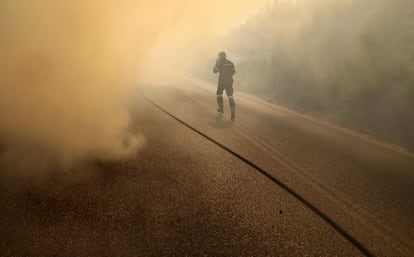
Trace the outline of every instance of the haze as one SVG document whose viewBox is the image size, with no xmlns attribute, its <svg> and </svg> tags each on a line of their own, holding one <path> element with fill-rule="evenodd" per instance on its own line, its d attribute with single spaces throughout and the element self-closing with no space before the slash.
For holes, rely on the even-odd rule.
<svg viewBox="0 0 414 257">
<path fill-rule="evenodd" d="M 0 140 L 3 150 L 0 161 L 3 170 L 44 170 L 52 163 L 70 167 L 73 162 L 87 158 L 120 158 L 135 152 L 144 140 L 142 136 L 132 135 L 128 132 L 129 116 L 127 108 L 130 96 L 136 93 L 136 81 L 139 71 L 162 32 L 166 34 L 179 30 L 174 36 L 174 40 L 188 41 L 201 35 L 207 39 L 210 33 L 223 32 L 264 5 L 266 1 L 187 1 L 102 1 L 96 0 L 82 1 L 78 0 L 72 1 L 34 0 L 24 1 L 0 0 L 0 71 Z"/>
</svg>

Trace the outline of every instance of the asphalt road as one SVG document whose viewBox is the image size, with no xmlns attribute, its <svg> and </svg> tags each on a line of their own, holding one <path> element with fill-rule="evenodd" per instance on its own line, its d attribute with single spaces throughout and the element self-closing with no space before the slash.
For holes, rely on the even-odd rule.
<svg viewBox="0 0 414 257">
<path fill-rule="evenodd" d="M 238 158 L 184 126 L 149 103 L 139 93 L 132 108 L 132 132 L 144 135 L 147 143 L 131 159 L 115 162 L 90 161 L 79 165 L 78 170 L 64 175 L 58 171 L 42 182 L 30 183 L 10 177 L 3 177 L 0 186 L 0 256 L 364 256 L 357 248 L 323 219 L 287 192 Z M 290 187 L 322 211 L 370 250 L 376 256 L 414 256 L 414 157 L 404 151 L 378 143 L 364 136 L 290 112 L 249 95 L 236 93 L 237 113 L 236 123 L 215 115 L 215 87 L 193 81 L 186 81 L 184 86 L 142 86 L 140 90 L 147 97 L 193 127 L 253 162 Z"/>
</svg>

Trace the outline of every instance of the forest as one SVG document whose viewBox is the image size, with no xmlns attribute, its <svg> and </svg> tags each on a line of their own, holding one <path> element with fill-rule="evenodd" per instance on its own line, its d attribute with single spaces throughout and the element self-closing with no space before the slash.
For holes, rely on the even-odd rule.
<svg viewBox="0 0 414 257">
<path fill-rule="evenodd" d="M 277 1 L 250 18 L 243 24 L 234 28 L 222 39 L 227 50 L 231 53 L 230 58 L 236 65 L 235 89 L 255 94 L 279 105 L 373 136 L 389 143 L 399 145 L 412 151 L 414 146 L 414 0 L 350 0 L 346 1 L 314 0 L 298 1 Z"/>
</svg>

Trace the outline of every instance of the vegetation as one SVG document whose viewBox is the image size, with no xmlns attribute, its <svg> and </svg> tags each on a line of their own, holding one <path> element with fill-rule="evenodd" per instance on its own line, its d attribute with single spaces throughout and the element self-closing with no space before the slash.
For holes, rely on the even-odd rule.
<svg viewBox="0 0 414 257">
<path fill-rule="evenodd" d="M 226 44 L 237 64 L 236 88 L 256 94 L 296 110 L 328 119 L 340 124 L 387 140 L 414 149 L 414 2 L 410 0 L 350 0 L 346 1 L 318 0 L 279 2 L 265 9 L 231 32 L 226 38 Z"/>
</svg>

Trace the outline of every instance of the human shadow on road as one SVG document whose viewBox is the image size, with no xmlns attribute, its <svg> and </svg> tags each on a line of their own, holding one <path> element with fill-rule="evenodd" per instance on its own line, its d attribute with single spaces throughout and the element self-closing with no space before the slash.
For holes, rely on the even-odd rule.
<svg viewBox="0 0 414 257">
<path fill-rule="evenodd" d="M 213 128 L 220 129 L 230 128 L 233 127 L 233 122 L 225 119 L 224 118 L 223 116 L 218 114 L 219 115 L 216 115 L 214 122 L 210 122 L 209 125 L 213 127 Z"/>
</svg>

